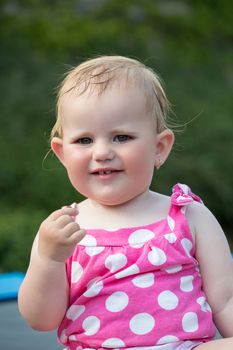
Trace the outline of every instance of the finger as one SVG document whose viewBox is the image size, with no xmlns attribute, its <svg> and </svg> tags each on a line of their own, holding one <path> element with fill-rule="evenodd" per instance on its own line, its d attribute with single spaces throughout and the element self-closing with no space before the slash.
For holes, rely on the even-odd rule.
<svg viewBox="0 0 233 350">
<path fill-rule="evenodd" d="M 82 240 L 85 236 L 86 235 L 86 231 L 82 229 L 79 230 L 74 232 L 69 238 L 69 243 L 72 244 L 76 244 Z"/>
<path fill-rule="evenodd" d="M 73 217 L 76 217 L 78 214 L 79 213 L 77 205 L 75 206 L 68 206 L 61 208 L 63 215 L 69 215 Z"/>
<path fill-rule="evenodd" d="M 75 218 L 69 215 L 63 215 L 59 217 L 55 222 L 55 224 L 58 229 L 62 229 L 66 227 L 69 224 L 75 223 Z"/>
<path fill-rule="evenodd" d="M 74 208 L 78 209 L 78 204 L 76 203 L 72 203 L 74 204 L 64 206 L 61 208 Z"/>
<path fill-rule="evenodd" d="M 64 215 L 75 216 L 78 214 L 78 211 L 76 207 L 70 208 L 72 207 L 64 207 L 62 208 L 57 210 L 52 213 L 49 217 L 50 219 L 54 221 L 58 219 L 60 217 Z"/>
<path fill-rule="evenodd" d="M 73 222 L 68 223 L 64 228 L 65 232 L 65 235 L 67 238 L 72 236 L 75 232 L 80 231 L 80 227 L 77 223 Z"/>
<path fill-rule="evenodd" d="M 76 212 L 74 216 L 73 217 L 75 218 L 77 214 L 78 216 L 79 211 L 78 208 L 78 204 L 76 203 L 74 203 L 66 207 L 77 209 L 76 210 Z"/>
</svg>

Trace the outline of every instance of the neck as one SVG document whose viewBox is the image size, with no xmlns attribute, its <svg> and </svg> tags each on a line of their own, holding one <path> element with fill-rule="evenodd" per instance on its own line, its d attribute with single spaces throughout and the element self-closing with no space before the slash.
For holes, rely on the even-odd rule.
<svg viewBox="0 0 233 350">
<path fill-rule="evenodd" d="M 117 212 L 129 210 L 131 209 L 135 211 L 137 209 L 142 208 L 150 203 L 153 198 L 154 201 L 154 195 L 156 194 L 148 189 L 142 193 L 131 199 L 126 202 L 115 205 L 107 205 L 97 202 L 96 201 L 91 199 L 87 199 L 87 201 L 91 208 L 98 211 L 98 210 L 103 211 L 113 212 Z"/>
<path fill-rule="evenodd" d="M 154 222 L 155 221 L 165 217 L 169 209 L 170 199 L 171 198 L 148 190 L 128 201 L 117 206 L 104 205 L 93 200 L 89 199 L 85 200 L 79 204 L 79 208 L 78 221 L 81 227 L 88 229 L 98 228 L 113 229 L 117 227 L 124 227 L 139 226 Z"/>
</svg>

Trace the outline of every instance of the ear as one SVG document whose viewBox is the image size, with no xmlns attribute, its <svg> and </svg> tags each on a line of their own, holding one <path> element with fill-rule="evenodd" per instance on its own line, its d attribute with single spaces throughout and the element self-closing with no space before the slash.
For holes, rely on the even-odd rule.
<svg viewBox="0 0 233 350">
<path fill-rule="evenodd" d="M 53 137 L 51 141 L 51 149 L 52 149 L 54 153 L 63 165 L 65 166 L 64 161 L 63 144 L 63 140 L 61 138 L 57 137 Z"/>
<path fill-rule="evenodd" d="M 156 139 L 156 146 L 155 163 L 155 167 L 158 169 L 164 164 L 170 153 L 173 145 L 174 143 L 174 133 L 169 129 L 167 129 L 161 132 L 162 133 L 157 134 Z"/>
</svg>

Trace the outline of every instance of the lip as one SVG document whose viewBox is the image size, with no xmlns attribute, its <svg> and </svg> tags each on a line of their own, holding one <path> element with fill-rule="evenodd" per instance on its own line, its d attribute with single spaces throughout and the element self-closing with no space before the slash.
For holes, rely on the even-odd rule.
<svg viewBox="0 0 233 350">
<path fill-rule="evenodd" d="M 108 174 L 118 172 L 119 172 L 123 171 L 115 168 L 109 167 L 105 167 L 107 168 L 97 168 L 93 170 L 91 170 L 91 174 L 96 175 Z"/>
</svg>

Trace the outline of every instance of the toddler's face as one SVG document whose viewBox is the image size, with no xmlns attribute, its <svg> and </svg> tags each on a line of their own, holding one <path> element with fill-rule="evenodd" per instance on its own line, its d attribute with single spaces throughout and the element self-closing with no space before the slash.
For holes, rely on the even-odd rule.
<svg viewBox="0 0 233 350">
<path fill-rule="evenodd" d="M 89 198 L 103 205 L 116 205 L 124 203 L 143 193 L 149 189 L 157 156 L 160 150 L 159 137 L 156 133 L 156 122 L 146 108 L 145 98 L 140 89 L 132 87 L 124 88 L 113 86 L 99 96 L 95 93 L 89 94 L 87 92 L 80 96 L 69 95 L 64 99 L 62 107 L 63 113 L 62 127 L 63 139 L 54 138 L 51 144 L 54 151 L 66 168 L 70 181 L 77 191 Z"/>
</svg>

